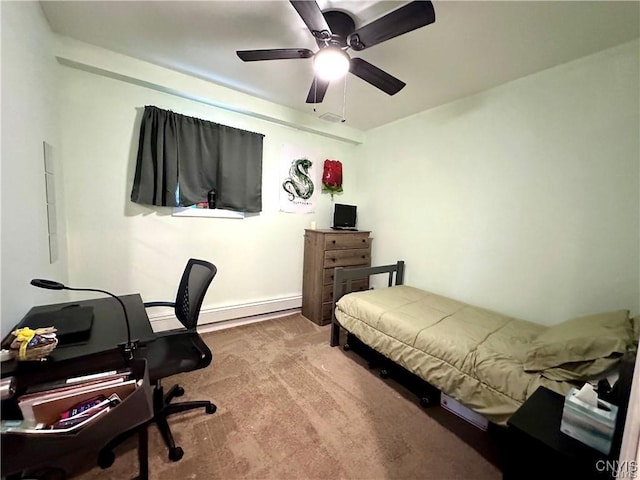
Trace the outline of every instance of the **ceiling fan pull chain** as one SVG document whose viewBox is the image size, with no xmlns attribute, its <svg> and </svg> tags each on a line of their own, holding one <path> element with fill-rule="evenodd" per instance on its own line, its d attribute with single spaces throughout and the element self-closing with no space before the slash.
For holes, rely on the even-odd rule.
<svg viewBox="0 0 640 480">
<path fill-rule="evenodd" d="M 341 123 L 344 123 L 346 120 L 345 116 L 346 106 L 346 99 L 347 81 L 347 77 L 345 74 L 344 79 L 343 99 L 342 118 Z"/>
<path fill-rule="evenodd" d="M 314 86 L 314 95 L 313 112 L 316 113 L 317 95 L 317 79 L 314 74 L 313 84 Z"/>
</svg>

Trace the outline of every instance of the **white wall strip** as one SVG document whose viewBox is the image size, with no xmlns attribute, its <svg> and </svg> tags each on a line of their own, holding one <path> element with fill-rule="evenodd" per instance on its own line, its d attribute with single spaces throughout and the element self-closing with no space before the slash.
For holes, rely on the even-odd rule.
<svg viewBox="0 0 640 480">
<path fill-rule="evenodd" d="M 302 296 L 293 296 L 243 304 L 220 307 L 202 309 L 200 313 L 199 322 L 199 330 L 204 331 L 210 331 L 207 327 L 225 323 L 226 327 L 239 325 L 256 321 L 260 321 L 278 317 L 286 314 L 293 313 L 301 308 Z M 167 315 L 167 314 L 150 317 L 150 321 L 154 331 L 163 331 L 181 327 L 180 323 L 173 314 Z"/>
<path fill-rule="evenodd" d="M 64 37 L 58 37 L 56 58 L 60 64 L 77 69 L 177 96 L 208 105 L 300 130 L 356 145 L 362 143 L 364 136 L 363 131 L 341 124 L 334 124 L 310 115 L 264 101 L 240 92 L 157 66 Z M 228 98 L 228 101 L 214 100 L 217 98 Z"/>
<path fill-rule="evenodd" d="M 243 325 L 265 321 L 290 315 L 300 313 L 300 308 L 295 309 L 286 310 L 248 317 L 223 321 L 203 325 L 199 325 L 197 329 L 200 334 L 202 334 Z"/>
</svg>

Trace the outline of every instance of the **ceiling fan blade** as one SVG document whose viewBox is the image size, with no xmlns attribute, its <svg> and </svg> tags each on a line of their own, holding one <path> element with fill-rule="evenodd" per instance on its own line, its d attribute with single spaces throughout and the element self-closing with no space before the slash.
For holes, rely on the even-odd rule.
<svg viewBox="0 0 640 480">
<path fill-rule="evenodd" d="M 435 12 L 431 1 L 414 1 L 354 31 L 349 38 L 349 44 L 355 51 L 360 51 L 395 37 L 435 22 Z"/>
<path fill-rule="evenodd" d="M 321 79 L 316 76 L 315 75 L 306 100 L 306 103 L 321 103 L 323 100 L 327 90 L 330 82 L 326 80 Z"/>
<path fill-rule="evenodd" d="M 328 24 L 319 6 L 315 1 L 305 0 L 300 1 L 290 0 L 290 2 L 304 22 L 314 37 L 321 40 L 326 40 L 330 39 L 332 33 Z"/>
<path fill-rule="evenodd" d="M 351 58 L 349 71 L 363 80 L 378 88 L 388 94 L 393 95 L 399 92 L 406 84 L 393 76 L 364 60 L 360 58 Z"/>
<path fill-rule="evenodd" d="M 250 61 L 271 60 L 286 59 L 311 58 L 314 54 L 311 50 L 299 48 L 301 49 L 276 49 L 254 50 L 250 50 L 238 51 L 236 52 L 239 58 L 246 62 Z"/>
</svg>

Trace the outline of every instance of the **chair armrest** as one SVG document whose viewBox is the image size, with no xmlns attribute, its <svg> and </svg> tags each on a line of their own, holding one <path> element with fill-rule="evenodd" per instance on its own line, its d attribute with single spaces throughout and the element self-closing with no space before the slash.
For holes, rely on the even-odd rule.
<svg viewBox="0 0 640 480">
<path fill-rule="evenodd" d="M 161 306 L 166 307 L 175 307 L 175 302 L 170 302 L 159 301 L 155 302 L 148 302 L 144 303 L 144 307 L 146 308 L 151 307 L 157 307 Z"/>
</svg>

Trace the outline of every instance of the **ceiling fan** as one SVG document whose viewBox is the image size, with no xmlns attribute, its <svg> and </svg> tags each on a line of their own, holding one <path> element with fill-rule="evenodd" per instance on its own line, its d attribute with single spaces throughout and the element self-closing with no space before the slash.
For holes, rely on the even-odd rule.
<svg viewBox="0 0 640 480">
<path fill-rule="evenodd" d="M 250 50 L 236 51 L 238 57 L 245 62 L 266 60 L 314 58 L 315 75 L 305 103 L 321 103 L 332 79 L 339 78 L 348 71 L 358 77 L 390 95 L 398 93 L 406 84 L 383 70 L 360 58 L 352 58 L 347 54 L 347 50 L 361 51 L 395 37 L 435 22 L 435 13 L 431 1 L 413 1 L 357 29 L 354 21 L 350 15 L 341 11 L 331 10 L 323 12 L 315 1 L 302 0 L 290 2 L 304 22 L 318 44 L 319 50 L 315 53 L 309 49 L 299 48 Z M 327 65 L 337 67 L 337 70 L 324 70 Z"/>
</svg>

